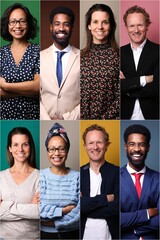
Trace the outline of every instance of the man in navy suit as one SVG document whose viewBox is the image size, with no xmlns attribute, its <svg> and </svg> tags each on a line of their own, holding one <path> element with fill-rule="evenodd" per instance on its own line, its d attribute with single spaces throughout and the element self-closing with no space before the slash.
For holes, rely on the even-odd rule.
<svg viewBox="0 0 160 240">
<path fill-rule="evenodd" d="M 81 167 L 81 228 L 81 236 L 83 240 L 104 240 L 119 239 L 119 167 L 105 161 L 105 153 L 110 145 L 109 136 L 105 129 L 98 125 L 95 124 L 88 127 L 85 131 L 83 135 L 84 146 L 87 152 L 89 159 L 89 163 Z"/>
<path fill-rule="evenodd" d="M 159 119 L 159 45 L 148 40 L 147 37 L 147 32 L 151 23 L 149 14 L 142 8 L 138 6 L 133 6 L 126 11 L 123 18 L 130 40 L 130 44 L 121 47 L 121 70 L 120 74 L 121 84 L 121 119 L 141 120 L 148 119 Z M 156 28 L 155 31 L 159 31 Z"/>
<path fill-rule="evenodd" d="M 124 134 L 125 148 L 128 160 L 127 165 L 121 168 L 121 176 L 120 174 L 121 184 L 121 239 L 159 239 L 159 173 L 145 166 L 145 160 L 150 149 L 150 139 L 151 137 L 150 132 L 145 126 L 141 125 L 131 125 L 125 130 Z M 137 193 L 136 186 L 136 175 L 140 174 L 139 189 Z"/>
</svg>

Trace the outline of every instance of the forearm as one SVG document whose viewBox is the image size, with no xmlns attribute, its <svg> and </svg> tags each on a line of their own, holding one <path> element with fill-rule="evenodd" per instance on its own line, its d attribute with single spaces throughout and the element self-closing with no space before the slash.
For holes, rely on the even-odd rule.
<svg viewBox="0 0 160 240">
<path fill-rule="evenodd" d="M 147 209 L 142 209 L 132 212 L 121 212 L 120 217 L 121 215 L 121 225 L 122 229 L 134 228 L 141 224 L 147 223 L 149 221 L 147 213 Z"/>
<path fill-rule="evenodd" d="M 2 201 L 1 203 L 0 212 L 1 220 L 11 221 L 12 220 L 29 219 L 39 219 L 40 215 L 39 214 L 39 208 L 38 204 L 31 204 L 33 203 L 28 204 L 24 204 L 16 203 L 12 201 Z"/>
<path fill-rule="evenodd" d="M 58 207 L 53 205 L 47 204 L 41 202 L 40 205 L 40 217 L 46 219 L 46 218 L 51 219 L 55 219 L 57 217 L 62 217 L 63 213 L 62 212 L 62 207 Z"/>
<path fill-rule="evenodd" d="M 3 98 L 1 99 L 6 98 L 13 98 L 17 97 L 22 96 L 21 94 L 8 92 L 4 90 L 1 88 L 0 89 L 0 98 Z"/>
<path fill-rule="evenodd" d="M 39 75 L 36 75 L 34 79 L 30 81 L 26 81 L 22 82 L 12 83 L 4 82 L 2 86 L 3 90 L 5 90 L 7 92 L 19 94 L 23 96 L 24 95 L 30 95 L 28 96 L 33 95 L 37 95 L 39 92 Z"/>
<path fill-rule="evenodd" d="M 142 225 L 135 228 L 136 233 L 139 235 L 143 236 L 143 234 L 150 233 L 154 231 L 158 231 L 159 229 L 159 220 L 160 220 L 158 215 L 156 216 L 155 216 L 151 218 L 150 218 L 148 222 Z"/>
<path fill-rule="evenodd" d="M 63 229 L 63 230 L 79 228 L 80 211 L 80 202 L 78 202 L 77 206 L 72 209 L 69 213 L 64 215 L 60 218 L 56 218 L 54 222 L 55 225 L 57 229 Z"/>
<path fill-rule="evenodd" d="M 81 212 L 83 215 L 87 215 L 94 211 L 95 211 L 100 208 L 106 207 L 108 204 L 108 202 L 105 194 L 100 194 L 102 195 L 98 195 L 94 197 L 86 197 L 82 195 L 81 200 Z"/>
</svg>

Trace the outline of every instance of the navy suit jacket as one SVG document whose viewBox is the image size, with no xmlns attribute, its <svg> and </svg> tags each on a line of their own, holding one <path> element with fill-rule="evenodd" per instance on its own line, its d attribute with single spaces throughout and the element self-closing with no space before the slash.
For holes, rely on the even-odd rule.
<svg viewBox="0 0 160 240">
<path fill-rule="evenodd" d="M 144 180 L 141 195 L 139 199 L 132 179 L 125 166 L 121 168 L 121 173 L 120 177 L 121 181 L 121 239 L 139 239 L 140 236 L 142 236 L 146 239 L 159 239 L 159 216 L 156 216 L 149 219 L 148 218 L 146 209 L 151 208 L 159 208 L 159 173 L 146 167 L 146 172 L 144 176 Z"/>
<path fill-rule="evenodd" d="M 85 228 L 85 224 L 88 217 L 90 218 L 101 219 L 106 219 L 110 232 L 112 236 L 112 239 L 119 239 L 119 167 L 116 166 L 106 161 L 101 167 L 100 170 L 102 178 L 101 191 L 101 195 L 98 195 L 94 197 L 90 197 L 90 181 L 89 168 L 89 164 L 82 166 L 80 171 L 81 175 L 80 182 L 81 180 L 81 195 L 82 193 L 81 202 L 81 237 L 83 237 L 84 230 Z M 108 194 L 114 194 L 114 201 L 112 202 L 108 202 L 106 196 Z"/>
<path fill-rule="evenodd" d="M 130 44 L 121 47 L 121 69 L 126 79 L 121 79 L 121 119 L 130 119 L 132 115 L 136 99 L 139 99 L 141 109 L 145 119 L 159 119 L 159 45 L 154 43 L 147 40 L 140 57 L 137 69 L 136 71 L 133 54 Z M 144 87 L 140 86 L 140 76 L 146 76 L 148 75 L 154 75 L 153 82 L 146 84 Z"/>
</svg>

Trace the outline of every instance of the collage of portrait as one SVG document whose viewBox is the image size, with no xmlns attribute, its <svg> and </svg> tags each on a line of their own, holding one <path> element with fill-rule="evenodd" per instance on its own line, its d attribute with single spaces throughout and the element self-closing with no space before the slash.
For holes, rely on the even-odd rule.
<svg viewBox="0 0 160 240">
<path fill-rule="evenodd" d="M 160 186 L 159 182 L 160 176 L 160 108 L 159 59 L 160 47 L 159 22 L 160 4 L 159 0 L 111 0 L 107 1 L 83 0 L 1 0 L 0 5 L 0 240 L 41 240 L 45 239 L 78 240 L 118 240 L 125 239 L 149 240 L 160 239 Z"/>
</svg>

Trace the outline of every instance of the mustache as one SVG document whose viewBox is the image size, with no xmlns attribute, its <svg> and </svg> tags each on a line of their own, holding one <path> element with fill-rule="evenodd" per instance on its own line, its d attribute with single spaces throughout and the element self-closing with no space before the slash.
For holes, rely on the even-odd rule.
<svg viewBox="0 0 160 240">
<path fill-rule="evenodd" d="M 55 33 L 57 34 L 62 33 L 67 34 L 69 33 L 65 31 L 67 30 L 60 30 Z"/>
</svg>

